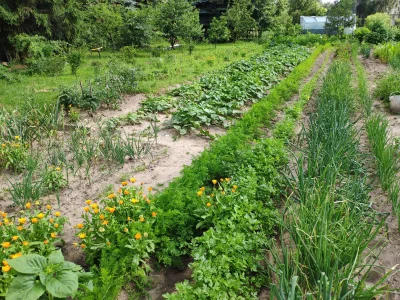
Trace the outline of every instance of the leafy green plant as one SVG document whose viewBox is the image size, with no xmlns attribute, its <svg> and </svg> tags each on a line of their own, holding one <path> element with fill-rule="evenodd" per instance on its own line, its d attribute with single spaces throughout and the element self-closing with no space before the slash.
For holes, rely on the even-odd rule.
<svg viewBox="0 0 400 300">
<path fill-rule="evenodd" d="M 69 53 L 67 57 L 67 61 L 69 64 L 71 68 L 71 71 L 73 75 L 76 75 L 78 69 L 82 66 L 83 62 L 83 55 L 80 51 L 74 50 Z"/>
<path fill-rule="evenodd" d="M 21 136 L 15 136 L 13 141 L 2 141 L 0 148 L 0 168 L 4 169 L 8 169 L 12 170 L 16 172 L 21 172 L 25 165 L 28 157 L 28 144 L 21 142 Z"/>
<path fill-rule="evenodd" d="M 43 188 L 47 191 L 49 192 L 54 191 L 58 191 L 62 188 L 66 186 L 68 183 L 63 174 L 62 171 L 61 167 L 59 167 L 49 166 L 45 171 L 43 175 L 42 182 Z"/>
<path fill-rule="evenodd" d="M 369 58 L 371 53 L 371 46 L 369 44 L 363 43 L 365 44 L 362 44 L 360 48 L 360 52 L 365 58 Z"/>
<path fill-rule="evenodd" d="M 48 299 L 73 297 L 79 288 L 91 289 L 81 283 L 90 281 L 91 274 L 83 272 L 81 267 L 71 262 L 66 262 L 60 249 L 51 253 L 47 258 L 37 254 L 29 254 L 13 259 L 6 261 L 17 274 L 11 283 L 6 296 L 6 300 L 22 299 L 39 299 L 44 293 Z"/>
<path fill-rule="evenodd" d="M 381 79 L 378 81 L 377 86 L 374 92 L 374 95 L 380 99 L 384 101 L 384 103 L 389 104 L 389 97 L 390 97 L 392 93 L 400 91 L 400 71 L 392 71 L 387 74 Z"/>
</svg>

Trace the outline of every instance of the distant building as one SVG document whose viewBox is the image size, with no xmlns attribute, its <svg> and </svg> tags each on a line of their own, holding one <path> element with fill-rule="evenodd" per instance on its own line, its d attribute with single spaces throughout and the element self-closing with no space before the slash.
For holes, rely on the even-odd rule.
<svg viewBox="0 0 400 300">
<path fill-rule="evenodd" d="M 325 26 L 328 21 L 326 16 L 301 16 L 300 19 L 300 25 L 303 31 L 304 32 L 308 32 L 316 34 L 327 34 Z M 354 24 L 354 27 L 349 27 L 345 28 L 344 33 L 347 34 L 352 34 L 356 27 Z M 355 19 L 355 14 L 354 17 Z"/>
<path fill-rule="evenodd" d="M 391 15 L 393 22 L 394 24 L 395 20 L 400 18 L 400 3 L 398 3 L 390 10 L 389 14 Z"/>
</svg>

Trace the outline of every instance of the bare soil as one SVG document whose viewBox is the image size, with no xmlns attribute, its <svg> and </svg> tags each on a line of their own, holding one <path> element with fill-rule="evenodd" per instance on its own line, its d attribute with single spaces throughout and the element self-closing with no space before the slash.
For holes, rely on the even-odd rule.
<svg viewBox="0 0 400 300">
<path fill-rule="evenodd" d="M 369 157 L 366 161 L 371 173 L 371 179 L 375 179 L 373 182 L 373 190 L 370 194 L 374 209 L 388 216 L 386 220 L 386 227 L 376 239 L 373 246 L 380 244 L 384 245 L 382 251 L 377 259 L 376 264 L 368 280 L 370 284 L 374 284 L 385 274 L 393 268 L 397 271 L 392 273 L 386 282 L 391 289 L 400 289 L 400 235 L 397 222 L 397 218 L 392 210 L 392 206 L 387 197 L 386 193 L 382 191 L 379 179 L 376 178 L 376 166 L 370 147 L 364 124 L 364 120 L 360 119 L 356 125 L 360 132 L 360 150 Z M 369 88 L 371 95 L 376 87 L 379 80 L 388 71 L 389 67 L 378 60 L 373 58 L 367 59 L 359 57 L 363 64 L 365 69 Z M 390 133 L 393 138 L 400 137 L 400 117 L 391 114 L 384 106 L 380 100 L 374 99 L 373 111 L 384 114 L 389 119 L 389 129 Z M 388 295 L 389 299 L 400 300 L 400 294 L 392 294 Z"/>
</svg>

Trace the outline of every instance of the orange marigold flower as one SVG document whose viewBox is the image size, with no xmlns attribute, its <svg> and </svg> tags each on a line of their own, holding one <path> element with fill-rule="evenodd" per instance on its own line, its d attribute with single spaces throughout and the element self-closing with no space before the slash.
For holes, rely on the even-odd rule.
<svg viewBox="0 0 400 300">
<path fill-rule="evenodd" d="M 157 212 L 152 212 L 152 217 L 156 217 L 157 216 Z"/>
<path fill-rule="evenodd" d="M 127 190 L 124 190 L 124 195 L 129 195 L 131 193 Z"/>
<path fill-rule="evenodd" d="M 122 187 L 123 186 L 125 186 L 129 183 L 126 181 L 125 181 L 121 182 Z"/>
<path fill-rule="evenodd" d="M 54 221 L 54 219 L 50 218 L 49 221 L 51 223 L 55 222 Z"/>
<path fill-rule="evenodd" d="M 61 212 L 55 212 L 55 216 L 57 217 L 61 216 Z"/>
<path fill-rule="evenodd" d="M 86 238 L 86 233 L 81 233 L 77 236 L 80 236 L 78 237 L 82 239 Z"/>
<path fill-rule="evenodd" d="M 212 206 L 211 205 L 210 201 L 209 203 L 208 201 L 206 205 L 208 206 L 206 207 L 208 207 Z"/>
<path fill-rule="evenodd" d="M 54 226 L 55 228 L 59 228 L 59 224 L 56 223 Z"/>
<path fill-rule="evenodd" d="M 108 198 L 111 199 L 115 198 L 117 196 L 113 193 L 112 193 L 108 195 Z"/>
<path fill-rule="evenodd" d="M 81 248 L 84 249 L 86 248 L 86 245 L 85 244 L 81 244 Z"/>
<path fill-rule="evenodd" d="M 9 242 L 3 242 L 2 245 L 3 248 L 9 248 L 11 245 L 11 243 Z"/>
<path fill-rule="evenodd" d="M 1 216 L 2 218 L 6 218 L 7 217 L 7 213 L 5 212 L 1 212 Z"/>
<path fill-rule="evenodd" d="M 109 208 L 109 211 L 110 213 L 114 213 L 116 209 L 115 207 L 111 207 L 113 208 Z"/>
<path fill-rule="evenodd" d="M 52 207 L 51 205 L 46 205 L 46 207 L 49 211 Z"/>
<path fill-rule="evenodd" d="M 136 181 L 136 179 L 132 177 L 129 179 L 131 183 L 135 183 Z"/>
<path fill-rule="evenodd" d="M 212 183 L 215 185 L 216 185 L 218 181 L 214 179 L 213 181 L 212 179 Z"/>
<path fill-rule="evenodd" d="M 3 266 L 9 265 L 7 261 L 3 260 L 2 262 Z"/>
<path fill-rule="evenodd" d="M 147 204 L 150 204 L 151 202 L 148 198 L 146 201 Z"/>
<path fill-rule="evenodd" d="M 102 220 L 106 219 L 104 218 L 106 217 L 102 214 L 98 217 Z M 83 224 L 82 225 L 83 227 Z"/>
<path fill-rule="evenodd" d="M 18 253 L 11 255 L 10 256 L 11 259 L 17 258 L 22 256 L 22 254 L 23 253 L 19 252 Z"/>
<path fill-rule="evenodd" d="M 127 217 L 127 220 L 130 221 L 132 219 L 129 217 Z"/>
<path fill-rule="evenodd" d="M 234 189 L 232 189 L 232 193 L 235 193 L 237 191 Z"/>
<path fill-rule="evenodd" d="M 107 244 L 108 246 L 112 244 L 108 241 Z"/>
<path fill-rule="evenodd" d="M 32 218 L 31 220 L 32 224 L 33 222 L 34 224 L 38 222 L 38 218 Z"/>
<path fill-rule="evenodd" d="M 150 187 L 149 186 L 148 191 L 152 191 L 153 189 L 154 188 Z"/>
<path fill-rule="evenodd" d="M 237 189 L 238 186 L 237 185 L 233 185 L 233 189 Z"/>
<path fill-rule="evenodd" d="M 90 207 L 89 209 L 89 207 L 85 207 L 83 208 L 85 212 L 89 212 Z"/>
<path fill-rule="evenodd" d="M 23 226 L 19 225 L 17 228 L 18 231 L 20 231 L 24 229 Z"/>
<path fill-rule="evenodd" d="M 18 240 L 19 236 L 13 236 L 12 239 L 14 241 Z"/>
<path fill-rule="evenodd" d="M 48 244 L 49 241 L 48 240 L 44 240 L 44 242 L 43 242 L 45 245 Z"/>
<path fill-rule="evenodd" d="M 99 213 L 99 209 L 97 208 L 93 210 L 94 214 L 98 214 Z"/>
<path fill-rule="evenodd" d="M 25 207 L 28 209 L 32 208 L 31 207 L 31 203 L 29 202 L 25 204 Z"/>
<path fill-rule="evenodd" d="M 118 189 L 118 193 L 121 194 L 122 193 L 122 189 L 120 189 L 122 188 Z"/>
<path fill-rule="evenodd" d="M 143 216 L 140 216 L 139 219 L 140 222 L 144 222 L 145 220 Z"/>
<path fill-rule="evenodd" d="M 136 233 L 135 235 L 135 239 L 138 240 L 142 238 L 142 235 L 140 233 Z"/>
<path fill-rule="evenodd" d="M 205 187 L 201 187 L 200 190 L 200 191 L 204 191 L 205 189 Z"/>
<path fill-rule="evenodd" d="M 108 225 L 109 221 L 108 220 L 104 220 L 102 223 L 102 225 Z"/>
<path fill-rule="evenodd" d="M 7 265 L 2 267 L 2 272 L 6 273 L 10 271 L 11 270 L 11 266 Z"/>
<path fill-rule="evenodd" d="M 52 238 L 56 238 L 57 237 L 57 233 L 56 232 L 52 232 L 51 235 Z"/>
<path fill-rule="evenodd" d="M 119 204 L 121 205 L 125 202 L 123 200 L 119 200 Z"/>
<path fill-rule="evenodd" d="M 23 246 L 28 246 L 29 244 L 29 242 L 27 241 L 23 241 L 22 245 L 23 243 Z"/>
<path fill-rule="evenodd" d="M 92 203 L 92 200 L 88 199 L 87 201 L 86 199 L 86 204 L 89 205 Z"/>
</svg>

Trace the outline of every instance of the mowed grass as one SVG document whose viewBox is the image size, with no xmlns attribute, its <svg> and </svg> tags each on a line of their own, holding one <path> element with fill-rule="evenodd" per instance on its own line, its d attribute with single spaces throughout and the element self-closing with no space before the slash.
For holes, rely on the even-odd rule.
<svg viewBox="0 0 400 300">
<path fill-rule="evenodd" d="M 35 102 L 40 105 L 55 103 L 61 86 L 67 86 L 78 85 L 80 81 L 84 82 L 94 78 L 99 74 L 107 74 L 107 63 L 114 60 L 124 65 L 140 68 L 145 75 L 139 83 L 137 92 L 150 93 L 157 93 L 169 86 L 190 81 L 199 76 L 215 69 L 220 69 L 235 61 L 248 58 L 262 51 L 263 46 L 252 42 L 240 42 L 236 43 L 224 44 L 215 46 L 208 44 L 197 44 L 191 56 L 186 48 L 179 48 L 163 51 L 160 57 L 153 57 L 151 51 L 139 50 L 135 53 L 135 57 L 129 62 L 124 61 L 120 52 L 101 52 L 101 58 L 94 52 L 92 56 L 88 50 L 85 54 L 84 63 L 78 71 L 76 76 L 72 75 L 69 65 L 67 63 L 62 73 L 53 77 L 41 75 L 20 75 L 21 81 L 16 83 L 9 83 L 0 79 L 0 106 L 12 109 L 29 102 Z M 100 65 L 97 70 L 93 65 L 97 61 Z M 12 72 L 22 72 L 16 69 Z"/>
</svg>

